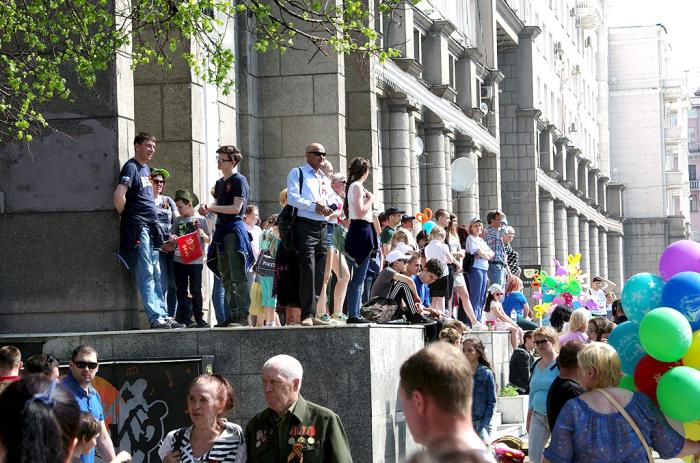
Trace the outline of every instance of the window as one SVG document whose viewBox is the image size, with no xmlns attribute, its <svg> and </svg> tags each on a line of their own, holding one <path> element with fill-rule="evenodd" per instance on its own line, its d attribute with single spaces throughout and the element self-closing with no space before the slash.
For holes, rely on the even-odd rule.
<svg viewBox="0 0 700 463">
<path fill-rule="evenodd" d="M 698 108 L 696 107 L 694 107 L 689 110 L 689 115 L 688 113 L 689 118 L 697 118 L 698 116 Z"/>
<path fill-rule="evenodd" d="M 414 60 L 418 62 L 418 63 L 422 63 L 422 35 L 420 31 L 415 28 L 413 34 L 414 56 Z"/>
<path fill-rule="evenodd" d="M 692 195 L 689 197 L 690 203 L 690 212 L 698 212 L 698 198 L 696 195 Z"/>
<path fill-rule="evenodd" d="M 691 180 L 692 181 L 697 180 L 697 176 L 696 165 L 690 165 L 688 166 L 689 180 Z"/>
<path fill-rule="evenodd" d="M 691 144 L 692 144 L 696 143 L 696 129 L 693 127 L 689 127 L 688 130 L 688 143 Z"/>
<path fill-rule="evenodd" d="M 456 60 L 454 56 L 450 54 L 449 57 L 449 85 L 452 89 L 456 88 L 455 81 L 455 70 Z"/>
</svg>

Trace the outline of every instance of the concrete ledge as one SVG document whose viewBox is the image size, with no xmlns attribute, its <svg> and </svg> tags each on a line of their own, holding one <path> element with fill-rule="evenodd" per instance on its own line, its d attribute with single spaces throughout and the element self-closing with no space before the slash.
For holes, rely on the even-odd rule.
<svg viewBox="0 0 700 463">
<path fill-rule="evenodd" d="M 424 345 L 422 327 L 357 325 L 338 327 L 313 327 L 194 329 L 48 334 L 24 334 L 0 335 L 0 345 L 14 344 L 21 349 L 24 357 L 40 352 L 50 353 L 63 361 L 68 359 L 72 350 L 80 344 L 89 343 L 97 349 L 101 360 L 137 360 L 158 358 L 165 359 L 205 356 L 213 356 L 214 371 L 225 375 L 232 383 L 236 391 L 235 406 L 230 418 L 241 425 L 266 406 L 261 389 L 261 369 L 264 362 L 273 355 L 284 353 L 298 358 L 305 369 L 301 393 L 308 399 L 334 410 L 341 418 L 347 431 L 354 462 L 400 462 L 417 448 L 407 428 L 398 394 L 399 370 L 402 362 Z M 167 405 L 181 408 L 185 406 L 185 396 L 180 402 Z"/>
</svg>

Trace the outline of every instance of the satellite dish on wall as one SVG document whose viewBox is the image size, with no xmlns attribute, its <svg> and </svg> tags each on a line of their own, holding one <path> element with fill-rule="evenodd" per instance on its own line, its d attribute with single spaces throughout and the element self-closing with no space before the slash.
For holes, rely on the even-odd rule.
<svg viewBox="0 0 700 463">
<path fill-rule="evenodd" d="M 419 156 L 423 154 L 424 146 L 423 140 L 419 137 L 415 137 L 414 140 L 414 155 Z"/>
<path fill-rule="evenodd" d="M 451 182 L 452 190 L 459 192 L 465 192 L 473 185 L 477 177 L 477 172 L 476 167 L 472 161 L 465 157 L 461 157 L 454 160 L 451 165 Z"/>
<path fill-rule="evenodd" d="M 480 107 L 481 112 L 485 115 L 489 113 L 489 106 L 485 102 L 481 102 Z"/>
</svg>

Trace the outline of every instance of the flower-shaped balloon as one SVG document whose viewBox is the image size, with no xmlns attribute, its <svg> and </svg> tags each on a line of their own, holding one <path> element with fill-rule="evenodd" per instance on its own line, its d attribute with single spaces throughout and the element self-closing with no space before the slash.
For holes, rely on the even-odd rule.
<svg viewBox="0 0 700 463">
<path fill-rule="evenodd" d="M 541 319 L 547 311 L 550 305 L 549 303 L 544 303 L 542 304 L 534 305 L 533 310 L 535 313 L 535 317 Z"/>
<path fill-rule="evenodd" d="M 536 291 L 532 293 L 531 297 L 535 300 L 541 300 L 543 295 L 541 291 Z"/>
<path fill-rule="evenodd" d="M 552 258 L 555 265 L 556 270 L 555 271 L 555 275 L 558 276 L 563 276 L 568 274 L 568 270 L 563 266 L 561 264 L 556 258 Z"/>
<path fill-rule="evenodd" d="M 573 297 L 571 293 L 567 292 L 563 292 L 561 295 L 561 296 L 566 304 L 571 305 L 573 301 Z"/>
</svg>

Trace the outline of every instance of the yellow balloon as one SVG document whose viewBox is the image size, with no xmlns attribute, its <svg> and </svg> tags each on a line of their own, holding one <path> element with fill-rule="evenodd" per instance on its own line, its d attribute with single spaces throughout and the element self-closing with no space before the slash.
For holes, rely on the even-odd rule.
<svg viewBox="0 0 700 463">
<path fill-rule="evenodd" d="M 696 330 L 693 334 L 690 348 L 688 352 L 682 359 L 684 365 L 700 370 L 700 330 Z"/>
<path fill-rule="evenodd" d="M 683 423 L 685 438 L 691 440 L 695 441 L 700 440 L 700 422 L 689 422 L 687 423 Z M 690 462 L 694 461 L 692 456 L 688 456 L 683 458 L 684 461 Z"/>
<path fill-rule="evenodd" d="M 551 304 L 549 303 L 542 303 L 544 304 L 539 304 L 534 306 L 533 309 L 536 318 L 541 319 L 547 311 L 547 310 Z"/>
</svg>

